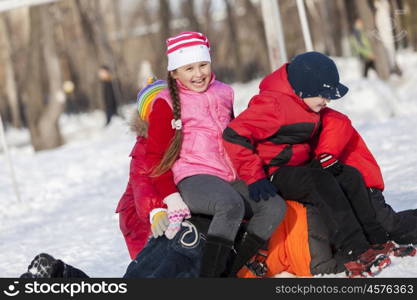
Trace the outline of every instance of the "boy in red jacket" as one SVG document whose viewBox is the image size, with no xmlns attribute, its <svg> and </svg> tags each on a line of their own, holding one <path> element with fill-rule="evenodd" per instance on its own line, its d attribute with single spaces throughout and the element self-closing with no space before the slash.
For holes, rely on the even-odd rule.
<svg viewBox="0 0 417 300">
<path fill-rule="evenodd" d="M 288 64 L 284 64 L 281 68 L 265 77 L 260 84 L 260 93 L 252 98 L 247 109 L 234 119 L 225 130 L 223 135 L 225 147 L 239 175 L 248 184 L 251 197 L 266 199 L 278 191 L 284 199 L 294 200 L 307 205 L 313 205 L 318 208 L 328 229 L 335 248 L 335 259 L 345 266 L 347 273 L 351 276 L 360 276 L 373 275 L 390 263 L 389 257 L 374 249 L 367 237 L 376 238 L 372 242 L 382 243 L 386 241 L 386 231 L 377 224 L 366 228 L 366 233 L 353 211 L 344 191 L 333 175 L 318 168 L 311 168 L 309 165 L 312 155 L 311 143 L 318 132 L 320 123 L 320 112 L 330 99 L 339 99 L 347 93 L 348 88 L 341 84 L 336 66 L 330 58 L 318 52 L 308 52 L 297 56 Z M 363 188 L 361 180 L 351 180 L 350 195 Z"/>
</svg>

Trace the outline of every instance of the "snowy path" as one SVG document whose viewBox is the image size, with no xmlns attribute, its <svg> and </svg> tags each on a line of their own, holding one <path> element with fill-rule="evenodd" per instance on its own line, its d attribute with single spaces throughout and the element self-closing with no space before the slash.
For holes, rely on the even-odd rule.
<svg viewBox="0 0 417 300">
<path fill-rule="evenodd" d="M 0 277 L 16 276 L 24 270 L 32 257 L 40 251 L 45 251 L 83 268 L 87 273 L 94 276 L 109 277 L 121 276 L 129 260 L 128 254 L 118 227 L 118 219 L 114 211 L 127 181 L 129 159 L 128 155 L 134 141 L 133 136 L 127 132 L 127 127 L 120 122 L 119 126 L 113 126 L 105 130 L 98 136 L 87 140 L 66 145 L 60 149 L 33 154 L 29 151 L 14 151 L 13 155 L 21 189 L 23 204 L 16 203 L 9 180 L 7 169 L 0 168 L 0 197 L 2 204 L 0 212 Z M 4 166 L 4 157 L 0 155 L 0 165 Z"/>
</svg>

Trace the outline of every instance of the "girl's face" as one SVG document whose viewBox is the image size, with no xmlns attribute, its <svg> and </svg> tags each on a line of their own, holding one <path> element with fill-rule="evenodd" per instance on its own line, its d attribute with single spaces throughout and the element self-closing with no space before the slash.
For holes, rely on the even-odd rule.
<svg viewBox="0 0 417 300">
<path fill-rule="evenodd" d="M 328 103 L 332 100 L 320 97 L 309 97 L 307 98 L 303 98 L 304 103 L 313 111 L 317 113 L 327 106 L 327 102 Z"/>
<path fill-rule="evenodd" d="M 190 64 L 178 68 L 171 73 L 172 77 L 179 80 L 184 86 L 193 91 L 198 92 L 202 92 L 206 91 L 211 79 L 211 64 L 208 62 L 198 62 Z"/>
</svg>

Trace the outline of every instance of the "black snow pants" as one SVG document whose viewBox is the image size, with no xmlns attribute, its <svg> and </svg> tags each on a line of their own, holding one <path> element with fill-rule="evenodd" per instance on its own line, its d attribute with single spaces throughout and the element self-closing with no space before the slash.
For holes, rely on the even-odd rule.
<svg viewBox="0 0 417 300">
<path fill-rule="evenodd" d="M 275 172 L 271 177 L 271 181 L 278 189 L 281 196 L 285 199 L 297 201 L 304 204 L 313 205 L 318 209 L 323 219 L 324 223 L 329 230 L 330 239 L 333 243 L 335 248 L 335 256 L 344 261 L 354 260 L 360 254 L 367 250 L 371 246 L 359 221 L 352 208 L 351 204 L 347 198 L 344 191 L 334 176 L 327 172 L 317 168 L 312 168 L 304 166 L 283 166 Z"/>
<path fill-rule="evenodd" d="M 372 208 L 373 208 L 377 222 L 389 233 L 389 239 L 401 244 L 417 244 L 417 209 L 412 209 L 396 212 L 390 205 L 386 203 L 385 198 L 381 190 L 373 188 L 369 188 L 368 191 Z"/>
</svg>

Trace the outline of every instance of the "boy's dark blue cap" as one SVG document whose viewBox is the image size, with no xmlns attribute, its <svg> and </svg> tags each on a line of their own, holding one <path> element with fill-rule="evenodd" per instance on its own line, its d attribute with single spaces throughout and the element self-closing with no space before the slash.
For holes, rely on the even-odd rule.
<svg viewBox="0 0 417 300">
<path fill-rule="evenodd" d="M 338 99 L 344 96 L 348 92 L 348 88 L 339 82 L 339 74 L 334 61 L 324 54 L 317 52 L 305 52 L 294 57 L 287 67 L 288 80 L 294 91 L 300 98 L 317 97 L 321 97 L 329 99 Z"/>
</svg>

